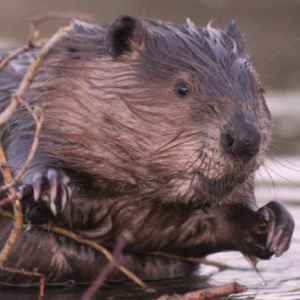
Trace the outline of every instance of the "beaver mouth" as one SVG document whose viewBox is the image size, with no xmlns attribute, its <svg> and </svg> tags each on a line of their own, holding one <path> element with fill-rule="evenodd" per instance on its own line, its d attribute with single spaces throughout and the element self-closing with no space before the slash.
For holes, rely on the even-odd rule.
<svg viewBox="0 0 300 300">
<path fill-rule="evenodd" d="M 231 193 L 239 186 L 245 182 L 249 177 L 249 176 L 248 172 L 247 174 L 242 172 L 236 173 L 238 172 L 232 172 L 232 173 L 222 177 L 223 178 L 216 179 L 212 179 L 207 177 L 203 174 L 202 173 L 198 173 L 199 182 L 200 184 L 200 188 L 204 196 L 208 196 L 212 197 L 217 198 L 219 199 L 229 195 Z"/>
</svg>

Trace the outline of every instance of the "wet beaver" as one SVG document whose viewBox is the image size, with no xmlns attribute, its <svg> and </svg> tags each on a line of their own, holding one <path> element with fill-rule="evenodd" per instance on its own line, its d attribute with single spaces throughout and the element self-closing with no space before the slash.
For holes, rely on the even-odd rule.
<svg viewBox="0 0 300 300">
<path fill-rule="evenodd" d="M 146 279 L 168 278 L 190 274 L 199 266 L 193 263 L 135 253 L 139 251 L 162 251 L 185 256 L 202 256 L 219 251 L 237 250 L 248 256 L 269 259 L 272 255 L 279 256 L 288 249 L 294 227 L 293 219 L 283 205 L 274 201 L 259 209 L 254 198 L 254 173 L 262 164 L 271 136 L 271 118 L 257 74 L 249 61 L 244 38 L 232 21 L 225 31 L 210 28 L 198 28 L 190 20 L 183 26 L 166 22 L 122 16 L 110 25 L 97 26 L 74 20 L 72 32 L 50 54 L 34 80 L 26 99 L 31 106 L 40 105 L 44 101 L 49 103 L 37 153 L 31 165 L 21 180 L 19 188 L 24 194 L 22 201 L 27 221 L 36 224 L 50 221 L 106 246 L 113 247 L 117 236 L 124 231 L 130 232 L 133 238 L 126 248 L 133 261 L 128 267 L 139 276 Z M 48 282 L 60 283 L 70 280 L 81 283 L 93 281 L 106 260 L 102 255 L 89 248 L 57 235 L 36 229 L 22 233 L 5 266 L 30 270 L 36 267 L 45 275 Z M 24 108 L 20 107 L 11 120 L 1 128 L 1 139 L 10 165 L 23 165 L 34 137 L 35 124 Z M 33 49 L 11 61 L 0 76 L 1 111 L 9 104 L 11 92 L 15 90 L 38 50 Z M 26 284 L 36 282 L 34 278 L 1 272 L 0 282 Z M 13 223 L 1 216 L 1 247 L 5 244 Z M 115 274 L 114 278 L 122 278 L 121 274 Z M 44 201 L 49 194 L 49 203 Z"/>
</svg>

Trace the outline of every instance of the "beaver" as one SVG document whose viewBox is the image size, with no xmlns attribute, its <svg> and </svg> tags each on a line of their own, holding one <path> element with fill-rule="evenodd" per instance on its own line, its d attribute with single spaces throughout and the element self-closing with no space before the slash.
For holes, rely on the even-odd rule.
<svg viewBox="0 0 300 300">
<path fill-rule="evenodd" d="M 247 256 L 263 259 L 282 255 L 289 247 L 294 227 L 293 218 L 283 205 L 275 200 L 258 209 L 254 194 L 254 173 L 262 165 L 271 137 L 271 116 L 265 101 L 264 92 L 257 73 L 249 60 L 244 37 L 232 21 L 225 31 L 210 27 L 198 28 L 188 19 L 185 25 L 121 15 L 113 23 L 99 26 L 74 20 L 71 31 L 50 53 L 34 79 L 25 100 L 33 107 L 45 102 L 49 103 L 36 155 L 19 183 L 25 217 L 34 229 L 22 233 L 5 264 L 9 267 L 29 269 L 37 268 L 50 283 L 63 283 L 69 280 L 79 283 L 92 282 L 107 261 L 101 254 L 85 246 L 58 235 L 38 229 L 35 224 L 48 223 L 66 228 L 100 244 L 113 248 L 117 237 L 123 232 L 130 233 L 131 238 L 125 249 L 131 259 L 126 266 L 143 279 L 153 280 L 183 276 L 194 273 L 199 264 L 175 259 L 151 256 L 141 252 L 158 251 L 190 257 L 200 257 L 220 251 L 236 250 Z M 24 107 L 19 107 L 13 118 L 1 128 L 1 140 L 9 164 L 20 166 L 24 164 L 32 143 L 36 125 Z M 10 61 L 0 76 L 0 112 L 9 104 L 11 93 L 16 90 L 28 67 L 36 57 L 38 50 L 34 48 Z M 1 271 L 0 282 L 10 284 L 31 284 L 37 282 L 36 278 Z M 13 222 L 1 216 L 1 248 L 5 244 Z M 122 275 L 115 271 L 110 280 L 123 280 Z M 14 176 L 19 169 L 13 169 Z"/>
</svg>

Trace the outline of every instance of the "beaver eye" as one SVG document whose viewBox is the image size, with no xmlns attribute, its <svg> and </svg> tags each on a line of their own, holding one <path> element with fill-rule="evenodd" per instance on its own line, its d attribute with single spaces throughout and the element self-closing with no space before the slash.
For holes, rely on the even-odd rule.
<svg viewBox="0 0 300 300">
<path fill-rule="evenodd" d="M 187 84 L 183 83 L 178 83 L 180 84 L 177 84 L 176 88 L 176 92 L 179 97 L 183 98 L 187 96 L 188 96 L 189 92 L 189 88 Z"/>
</svg>

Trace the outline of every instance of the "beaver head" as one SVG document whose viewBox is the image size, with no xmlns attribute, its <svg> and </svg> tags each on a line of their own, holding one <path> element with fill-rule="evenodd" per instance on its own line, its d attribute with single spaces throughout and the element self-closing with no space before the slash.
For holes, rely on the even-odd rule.
<svg viewBox="0 0 300 300">
<path fill-rule="evenodd" d="M 114 193 L 118 190 L 139 195 L 148 194 L 154 199 L 188 202 L 220 201 L 250 179 L 261 164 L 271 136 L 271 118 L 257 74 L 249 60 L 244 38 L 232 21 L 224 32 L 210 27 L 198 28 L 189 19 L 184 27 L 173 23 L 122 16 L 110 25 L 100 27 L 76 21 L 69 37 L 46 62 L 48 87 L 51 81 L 53 87 L 43 94 L 44 98 L 51 97 L 52 107 L 49 111 L 43 135 L 55 136 L 56 142 L 43 150 L 56 155 L 65 168 L 71 166 L 87 174 L 104 189 L 114 183 Z M 56 74 L 49 80 L 50 72 Z"/>
</svg>

